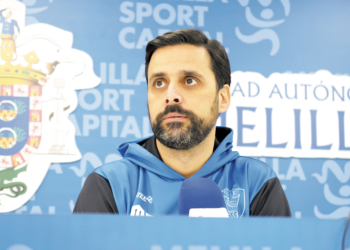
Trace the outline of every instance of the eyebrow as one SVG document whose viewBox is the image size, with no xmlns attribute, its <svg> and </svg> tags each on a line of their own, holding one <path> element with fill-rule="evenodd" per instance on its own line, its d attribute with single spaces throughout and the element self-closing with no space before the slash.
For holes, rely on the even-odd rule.
<svg viewBox="0 0 350 250">
<path fill-rule="evenodd" d="M 183 70 L 184 71 L 180 71 L 186 76 L 195 76 L 199 78 L 203 78 L 201 79 L 205 78 L 200 74 L 197 72 L 193 71 L 189 71 Z"/>
<path fill-rule="evenodd" d="M 163 77 L 167 74 L 163 73 L 154 73 L 156 74 L 152 74 L 150 77 L 149 81 L 151 81 L 155 78 L 159 77 Z"/>
<path fill-rule="evenodd" d="M 185 75 L 186 76 L 193 76 L 203 79 L 205 78 L 200 74 L 198 72 L 192 71 L 183 70 L 178 73 Z M 166 76 L 166 73 L 160 72 L 161 73 L 156 73 L 151 75 L 150 77 L 150 81 L 151 81 L 155 78 L 159 77 L 163 77 Z"/>
</svg>

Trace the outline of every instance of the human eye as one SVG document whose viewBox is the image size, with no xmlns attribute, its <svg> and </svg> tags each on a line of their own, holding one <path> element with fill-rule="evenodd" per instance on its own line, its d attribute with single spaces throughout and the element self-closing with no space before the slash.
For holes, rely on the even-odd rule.
<svg viewBox="0 0 350 250">
<path fill-rule="evenodd" d="M 156 80 L 155 82 L 155 86 L 156 88 L 160 88 L 164 86 L 165 86 L 165 82 L 162 80 Z"/>
<path fill-rule="evenodd" d="M 187 78 L 185 81 L 186 85 L 194 85 L 198 82 L 193 78 Z"/>
</svg>

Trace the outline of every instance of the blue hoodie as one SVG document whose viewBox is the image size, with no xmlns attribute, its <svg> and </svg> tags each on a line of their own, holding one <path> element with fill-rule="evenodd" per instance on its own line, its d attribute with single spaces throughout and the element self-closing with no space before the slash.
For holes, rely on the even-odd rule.
<svg viewBox="0 0 350 250">
<path fill-rule="evenodd" d="M 128 214 L 132 216 L 178 215 L 178 202 L 181 185 L 186 178 L 168 166 L 163 162 L 140 145 L 138 143 L 145 139 L 122 144 L 118 149 L 123 159 L 106 164 L 96 169 L 95 172 L 109 181 L 118 210 L 120 214 Z M 266 164 L 258 160 L 251 158 L 239 156 L 238 152 L 232 150 L 232 142 L 233 132 L 231 130 L 201 169 L 189 178 L 208 178 L 214 181 L 222 191 L 230 217 L 236 218 L 249 216 L 249 208 L 251 203 L 256 195 L 267 181 L 276 177 L 274 171 Z"/>
</svg>

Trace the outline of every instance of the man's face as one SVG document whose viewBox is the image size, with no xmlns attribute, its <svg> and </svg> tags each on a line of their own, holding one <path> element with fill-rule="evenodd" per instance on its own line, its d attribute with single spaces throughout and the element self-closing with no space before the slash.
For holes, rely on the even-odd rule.
<svg viewBox="0 0 350 250">
<path fill-rule="evenodd" d="M 183 44 L 181 45 L 168 46 L 157 49 L 152 56 L 149 66 L 148 73 L 148 102 L 149 114 L 153 131 L 157 139 L 164 145 L 170 148 L 181 150 L 187 150 L 197 145 L 205 139 L 212 130 L 215 125 L 219 112 L 219 101 L 216 84 L 215 75 L 211 68 L 211 64 L 210 55 L 204 47 Z"/>
</svg>

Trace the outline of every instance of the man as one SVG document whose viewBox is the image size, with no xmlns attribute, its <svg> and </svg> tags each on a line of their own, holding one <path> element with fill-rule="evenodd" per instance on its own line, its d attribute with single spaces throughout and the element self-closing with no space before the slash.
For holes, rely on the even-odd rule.
<svg viewBox="0 0 350 250">
<path fill-rule="evenodd" d="M 215 127 L 219 114 L 227 110 L 230 103 L 230 64 L 225 50 L 217 40 L 210 40 L 199 30 L 189 29 L 165 33 L 149 43 L 146 48 L 146 77 L 148 84 L 148 110 L 154 136 L 150 138 L 123 144 L 118 149 L 124 159 L 101 166 L 88 176 L 74 208 L 74 212 L 94 212 L 128 214 L 133 216 L 170 215 L 178 215 L 178 199 L 182 182 L 187 178 L 209 178 L 216 182 L 223 193 L 230 217 L 243 217 L 260 215 L 273 216 L 291 216 L 288 203 L 279 181 L 272 169 L 264 163 L 254 159 L 239 156 L 238 152 L 232 151 L 232 129 Z"/>
</svg>

